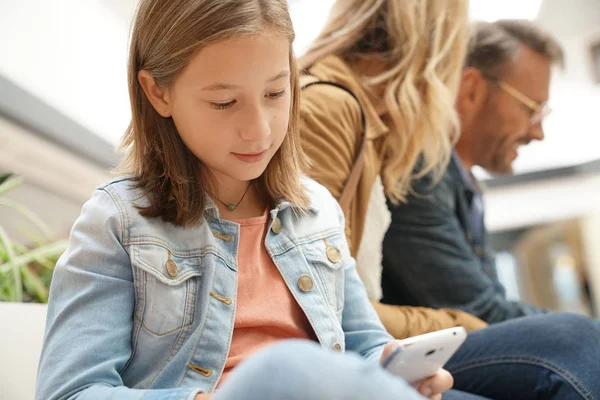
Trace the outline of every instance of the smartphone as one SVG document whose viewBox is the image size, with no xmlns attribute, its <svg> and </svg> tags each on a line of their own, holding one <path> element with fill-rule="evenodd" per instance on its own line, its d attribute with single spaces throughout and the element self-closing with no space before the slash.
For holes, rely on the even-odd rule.
<svg viewBox="0 0 600 400">
<path fill-rule="evenodd" d="M 402 378 L 411 385 L 416 387 L 424 380 L 434 375 L 441 368 L 442 368 L 463 343 L 467 335 L 466 330 L 462 327 L 457 327 L 408 338 L 400 341 L 400 346 L 386 357 L 381 365 L 394 375 Z"/>
</svg>

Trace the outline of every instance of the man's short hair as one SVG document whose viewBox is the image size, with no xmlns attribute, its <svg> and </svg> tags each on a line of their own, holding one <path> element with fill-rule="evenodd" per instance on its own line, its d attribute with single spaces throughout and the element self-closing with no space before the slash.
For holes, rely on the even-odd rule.
<svg viewBox="0 0 600 400">
<path fill-rule="evenodd" d="M 466 67 L 472 67 L 478 69 L 486 76 L 500 79 L 504 67 L 514 61 L 521 45 L 526 46 L 549 59 L 552 64 L 564 67 L 564 53 L 562 47 L 551 35 L 529 20 L 501 20 L 494 22 L 477 22 L 473 25 L 469 51 L 467 56 Z"/>
</svg>

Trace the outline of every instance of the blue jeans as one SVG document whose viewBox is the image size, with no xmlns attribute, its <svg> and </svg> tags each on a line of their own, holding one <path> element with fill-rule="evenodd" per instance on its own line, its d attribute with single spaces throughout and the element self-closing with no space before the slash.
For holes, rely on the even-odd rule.
<svg viewBox="0 0 600 400">
<path fill-rule="evenodd" d="M 216 393 L 213 400 L 363 400 L 367 399 L 380 400 L 424 400 L 419 394 L 405 382 L 376 365 L 368 364 L 360 357 L 351 353 L 342 354 L 323 350 L 318 344 L 307 341 L 288 340 L 269 347 L 239 365 Z M 482 397 L 451 391 L 444 394 L 444 399 L 453 400 L 478 400 Z"/>
<path fill-rule="evenodd" d="M 588 318 L 571 314 L 546 314 L 521 318 L 493 325 L 486 329 L 469 334 L 467 340 L 446 366 L 455 378 L 455 388 L 464 391 L 499 400 L 506 399 L 600 399 L 600 324 Z"/>
<path fill-rule="evenodd" d="M 446 366 L 455 378 L 455 390 L 444 393 L 443 400 L 510 399 L 600 399 L 600 324 L 587 318 L 570 314 L 547 314 L 518 319 L 490 326 L 486 329 L 470 333 L 464 344 Z M 325 351 L 313 343 L 301 341 L 284 341 L 261 352 L 239 365 L 215 396 L 213 400 L 233 400 L 256 399 L 265 400 L 346 399 L 350 400 L 375 399 L 379 400 L 394 399 L 417 400 L 423 398 L 404 382 L 376 366 L 368 365 L 359 357 L 353 354 L 341 354 Z"/>
</svg>

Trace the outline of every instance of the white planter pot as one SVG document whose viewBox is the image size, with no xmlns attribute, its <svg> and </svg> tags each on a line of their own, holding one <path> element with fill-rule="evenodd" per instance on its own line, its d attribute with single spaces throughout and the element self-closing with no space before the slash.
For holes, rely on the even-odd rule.
<svg viewBox="0 0 600 400">
<path fill-rule="evenodd" d="M 0 395 L 1 399 L 34 400 L 35 387 L 38 363 L 42 347 L 47 309 L 47 305 L 28 303 L 12 303 L 0 302 Z"/>
</svg>

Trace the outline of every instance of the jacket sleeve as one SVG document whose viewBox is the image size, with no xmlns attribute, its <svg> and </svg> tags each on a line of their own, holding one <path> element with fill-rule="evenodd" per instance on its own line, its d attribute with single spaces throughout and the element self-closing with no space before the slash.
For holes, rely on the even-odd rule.
<svg viewBox="0 0 600 400">
<path fill-rule="evenodd" d="M 342 313 L 342 326 L 345 338 L 346 350 L 355 352 L 359 354 L 372 364 L 379 364 L 384 347 L 393 338 L 383 325 L 382 322 L 368 298 L 366 289 L 357 272 L 355 260 L 350 254 L 349 248 L 345 242 L 341 252 L 343 258 L 344 278 L 344 305 Z M 344 226 L 344 216 L 341 208 L 337 206 L 337 212 L 340 225 Z"/>
<path fill-rule="evenodd" d="M 327 85 L 314 85 L 303 90 L 300 115 L 300 131 L 304 149 L 311 161 L 308 175 L 327 188 L 338 201 L 345 183 L 350 174 L 362 129 L 361 110 L 355 99 L 344 91 Z M 461 325 L 470 330 L 488 326 L 476 318 L 456 310 L 434 310 L 410 307 L 383 305 L 379 303 L 374 303 L 375 308 L 386 328 L 397 339 Z M 352 229 L 348 225 L 346 231 L 348 242 L 354 255 L 359 246 L 353 246 Z"/>
<path fill-rule="evenodd" d="M 487 323 L 467 313 L 458 310 L 448 309 L 433 309 L 421 307 L 399 306 L 383 304 L 378 302 L 373 302 L 374 307 L 382 322 L 389 333 L 396 339 L 402 339 L 422 334 L 459 326 L 463 326 L 466 330 L 471 331 L 487 327 Z"/>
<path fill-rule="evenodd" d="M 132 272 L 128 254 L 122 244 L 121 234 L 123 226 L 118 208 L 108 193 L 98 189 L 84 207 L 72 230 L 68 248 L 57 263 L 51 286 L 44 343 L 39 366 L 35 398 L 39 400 L 78 399 L 172 399 L 191 400 L 199 390 L 192 388 L 179 388 L 159 390 L 131 389 L 125 386 L 120 375 L 132 354 L 131 338 L 134 308 L 134 290 Z"/>
<path fill-rule="evenodd" d="M 507 300 L 504 289 L 496 274 L 494 260 L 481 258 L 473 250 L 467 239 L 455 211 L 456 206 L 455 183 L 447 172 L 439 183 L 433 184 L 430 177 L 426 177 L 414 185 L 415 194 L 411 195 L 406 203 L 395 207 L 391 207 L 392 221 L 383 243 L 383 264 L 385 277 L 389 282 L 384 281 L 384 291 L 388 284 L 395 290 L 407 291 L 410 297 L 418 303 L 428 307 L 439 308 L 451 307 L 459 309 L 474 315 L 490 323 L 500 322 L 509 319 L 543 312 L 530 305 Z"/>
</svg>

